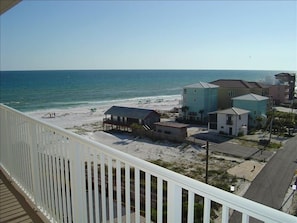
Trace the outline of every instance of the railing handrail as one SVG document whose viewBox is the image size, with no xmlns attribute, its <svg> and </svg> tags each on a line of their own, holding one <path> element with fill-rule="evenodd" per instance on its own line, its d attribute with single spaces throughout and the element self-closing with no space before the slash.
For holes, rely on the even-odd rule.
<svg viewBox="0 0 297 223">
<path fill-rule="evenodd" d="M 190 178 L 168 170 L 164 168 L 148 162 L 113 148 L 98 142 L 88 140 L 84 137 L 40 120 L 37 120 L 23 113 L 2 104 L 0 104 L 0 111 L 5 110 L 12 112 L 26 118 L 28 122 L 33 122 L 46 127 L 59 134 L 69 138 L 74 141 L 76 141 L 90 148 L 100 149 L 103 153 L 131 166 L 139 169 L 169 182 L 173 182 L 180 187 L 193 192 L 199 195 L 238 211 L 245 213 L 250 216 L 269 222 L 288 222 L 296 222 L 296 218 L 292 216 L 272 208 L 263 205 L 247 199 L 222 190 Z M 1 156 L 0 158 L 0 167 L 1 165 Z"/>
</svg>

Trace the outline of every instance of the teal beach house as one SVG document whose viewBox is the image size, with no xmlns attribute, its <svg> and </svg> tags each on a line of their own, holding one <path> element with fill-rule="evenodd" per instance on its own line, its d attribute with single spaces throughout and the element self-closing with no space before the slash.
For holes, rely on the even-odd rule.
<svg viewBox="0 0 297 223">
<path fill-rule="evenodd" d="M 233 104 L 233 106 L 238 108 L 245 109 L 250 111 L 249 116 L 249 128 L 259 128 L 263 126 L 265 124 L 266 120 L 266 115 L 268 107 L 269 99 L 268 97 L 263 96 L 255 94 L 247 94 L 245 95 L 232 98 Z"/>
<path fill-rule="evenodd" d="M 183 87 L 182 100 L 181 117 L 184 121 L 193 122 L 207 123 L 208 113 L 212 112 L 217 110 L 218 90 L 218 86 L 208 83 L 202 82 L 197 83 Z"/>
</svg>

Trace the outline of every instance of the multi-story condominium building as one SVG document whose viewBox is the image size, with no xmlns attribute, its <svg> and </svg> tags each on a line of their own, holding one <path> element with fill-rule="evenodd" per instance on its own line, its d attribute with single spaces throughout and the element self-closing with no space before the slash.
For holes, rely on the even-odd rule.
<svg viewBox="0 0 297 223">
<path fill-rule="evenodd" d="M 218 109 L 224 109 L 232 107 L 232 98 L 252 93 L 264 96 L 268 96 L 269 94 L 269 87 L 260 83 L 256 82 L 248 82 L 243 80 L 221 79 L 211 82 L 211 84 L 219 85 L 218 92 Z"/>
<path fill-rule="evenodd" d="M 289 101 L 289 87 L 287 85 L 283 85 L 279 84 L 277 85 L 273 85 L 269 86 L 269 96 L 271 97 L 273 105 L 279 105 L 284 103 L 288 103 Z"/>
<path fill-rule="evenodd" d="M 202 82 L 186 86 L 183 89 L 182 98 L 182 106 L 181 117 L 183 120 L 194 121 L 207 122 L 208 113 L 217 110 L 218 96 L 218 86 L 213 84 Z"/>
<path fill-rule="evenodd" d="M 238 108 L 245 109 L 250 111 L 249 116 L 249 127 L 259 127 L 265 124 L 266 118 L 267 109 L 269 102 L 269 98 L 267 97 L 255 94 L 248 94 L 246 95 L 240 96 L 233 98 L 232 97 L 233 102 L 233 106 Z"/>
<path fill-rule="evenodd" d="M 296 74 L 294 73 L 278 73 L 280 74 L 276 74 L 275 77 L 275 78 L 280 81 L 278 82 L 282 85 L 284 85 L 288 86 L 288 100 L 290 101 L 294 99 L 295 90 Z"/>
</svg>

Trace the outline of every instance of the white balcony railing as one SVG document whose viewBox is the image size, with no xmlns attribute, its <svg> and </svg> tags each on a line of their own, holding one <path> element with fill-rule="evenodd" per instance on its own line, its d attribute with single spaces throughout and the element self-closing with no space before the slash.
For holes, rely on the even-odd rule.
<svg viewBox="0 0 297 223">
<path fill-rule="evenodd" d="M 296 223 L 297 218 L 276 210 L 197 181 L 152 164 L 119 151 L 102 144 L 90 141 L 80 136 L 62 129 L 36 120 L 22 113 L 0 104 L 1 141 L 0 156 L 0 166 L 13 182 L 17 184 L 36 207 L 40 211 L 52 222 L 166 222 L 171 223 L 178 222 L 210 222 L 214 215 L 214 209 L 219 210 L 221 222 L 229 222 L 230 214 L 235 210 L 241 213 L 241 219 L 236 219 L 236 222 L 248 222 L 252 217 L 265 222 Z"/>
</svg>

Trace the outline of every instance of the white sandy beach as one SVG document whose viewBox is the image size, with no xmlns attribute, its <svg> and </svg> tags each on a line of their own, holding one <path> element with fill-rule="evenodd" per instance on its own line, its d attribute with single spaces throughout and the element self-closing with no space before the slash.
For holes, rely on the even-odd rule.
<svg viewBox="0 0 297 223">
<path fill-rule="evenodd" d="M 167 111 L 180 106 L 181 96 L 176 95 L 172 96 L 167 96 L 153 97 L 142 99 L 132 99 L 113 102 L 102 104 L 77 107 L 62 109 L 53 109 L 43 110 L 31 112 L 27 112 L 28 115 L 35 118 L 58 126 L 64 128 L 72 128 L 75 126 L 80 126 L 84 124 L 88 124 L 102 121 L 104 117 L 104 112 L 114 105 L 121 106 L 143 108 L 163 111 Z M 53 116 L 55 114 L 54 118 L 50 118 L 50 114 Z M 96 111 L 92 112 L 91 109 L 94 109 L 95 107 Z"/>
</svg>

